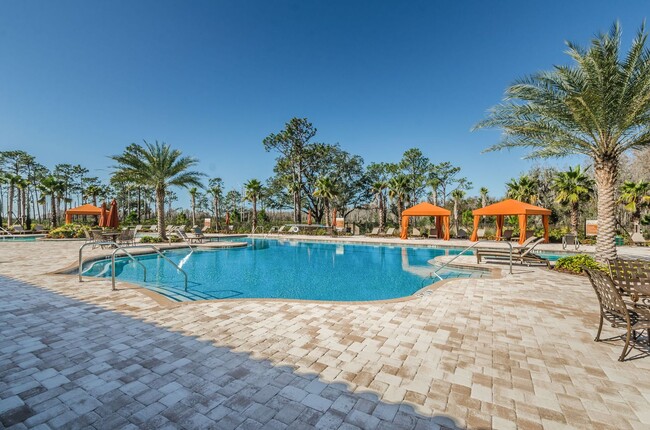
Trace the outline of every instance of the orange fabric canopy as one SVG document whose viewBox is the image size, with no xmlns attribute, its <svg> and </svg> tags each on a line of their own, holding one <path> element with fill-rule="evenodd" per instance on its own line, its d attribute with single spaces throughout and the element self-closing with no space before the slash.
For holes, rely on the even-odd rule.
<svg viewBox="0 0 650 430">
<path fill-rule="evenodd" d="M 438 237 L 448 241 L 450 237 L 449 221 L 451 213 L 449 210 L 436 206 L 427 202 L 423 202 L 407 209 L 402 212 L 402 217 L 400 239 L 408 239 L 408 221 L 410 216 L 435 216 L 437 229 Z M 444 236 L 440 237 L 443 233 L 443 225 L 444 227 Z"/>
<path fill-rule="evenodd" d="M 478 233 L 479 221 L 481 216 L 497 216 L 496 240 L 500 240 L 504 221 L 504 216 L 509 215 L 517 215 L 519 218 L 519 224 L 520 232 L 519 243 L 522 244 L 526 239 L 527 216 L 532 215 L 542 215 L 542 219 L 544 228 L 544 235 L 545 243 L 549 242 L 549 217 L 551 214 L 551 210 L 512 199 L 509 199 L 481 208 L 472 211 L 474 216 L 474 229 L 470 240 L 474 241 L 478 241 Z"/>
<path fill-rule="evenodd" d="M 481 208 L 472 211 L 474 216 L 516 215 L 551 215 L 551 210 L 529 204 L 512 199 L 508 199 L 503 201 Z"/>
<path fill-rule="evenodd" d="M 72 217 L 75 215 L 92 215 L 99 216 L 101 213 L 101 209 L 91 204 L 87 204 L 74 208 L 68 209 L 65 213 L 65 220 L 66 224 L 72 223 Z"/>
</svg>

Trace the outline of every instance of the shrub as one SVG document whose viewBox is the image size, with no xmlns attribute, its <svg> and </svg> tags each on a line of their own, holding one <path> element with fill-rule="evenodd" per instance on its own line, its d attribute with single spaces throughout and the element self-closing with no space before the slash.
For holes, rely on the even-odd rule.
<svg viewBox="0 0 650 430">
<path fill-rule="evenodd" d="M 155 236 L 145 236 L 140 239 L 140 243 L 162 243 L 169 242 L 176 243 L 181 242 L 181 239 L 175 236 L 172 236 L 168 237 L 168 241 L 163 240 L 161 237 Z"/>
<path fill-rule="evenodd" d="M 84 238 L 85 236 L 84 230 L 90 230 L 87 226 L 76 224 L 66 224 L 62 226 L 50 231 L 47 237 L 55 239 L 70 238 Z"/>
<path fill-rule="evenodd" d="M 555 265 L 556 270 L 564 271 L 579 274 L 583 273 L 583 268 L 595 269 L 608 272 L 607 268 L 594 260 L 594 258 L 585 254 L 579 254 L 577 255 L 569 256 L 558 259 Z"/>
</svg>

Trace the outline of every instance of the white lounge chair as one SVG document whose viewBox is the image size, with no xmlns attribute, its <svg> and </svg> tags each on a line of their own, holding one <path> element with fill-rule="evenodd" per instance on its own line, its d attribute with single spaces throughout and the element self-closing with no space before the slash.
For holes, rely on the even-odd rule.
<svg viewBox="0 0 650 430">
<path fill-rule="evenodd" d="M 644 246 L 649 245 L 650 241 L 646 240 L 642 234 L 638 232 L 631 234 L 631 239 L 634 244 L 638 246 Z"/>
<path fill-rule="evenodd" d="M 378 227 L 374 227 L 371 232 L 366 235 L 370 236 L 377 236 L 379 233 L 379 229 Z"/>
<path fill-rule="evenodd" d="M 384 236 L 393 236 L 395 232 L 395 228 L 391 228 L 393 227 L 389 228 L 388 228 L 385 233 Z"/>
<path fill-rule="evenodd" d="M 515 262 L 526 263 L 527 265 L 534 264 L 544 264 L 550 268 L 550 264 L 549 260 L 532 253 L 533 249 L 540 243 L 544 241 L 544 238 L 530 238 L 532 241 L 527 244 L 527 246 L 513 247 L 512 252 L 512 261 Z M 477 248 L 476 251 L 477 263 L 479 263 L 483 260 L 496 260 L 501 262 L 510 260 L 510 248 L 503 248 Z"/>
</svg>

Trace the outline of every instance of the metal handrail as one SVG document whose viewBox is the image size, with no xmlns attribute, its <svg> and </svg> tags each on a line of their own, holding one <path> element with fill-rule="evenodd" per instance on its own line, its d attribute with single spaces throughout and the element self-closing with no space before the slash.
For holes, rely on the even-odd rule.
<svg viewBox="0 0 650 430">
<path fill-rule="evenodd" d="M 79 263 L 78 274 L 79 282 L 83 282 L 82 277 L 82 259 L 83 249 L 87 246 L 92 245 L 96 246 L 107 245 L 111 245 L 116 247 L 111 255 L 112 290 L 115 290 L 115 255 L 119 250 L 123 251 L 134 261 L 142 266 L 144 270 L 144 280 L 146 283 L 146 267 L 141 262 L 134 258 L 132 254 L 124 247 L 119 246 L 113 241 L 103 241 L 101 242 L 92 242 L 84 243 L 79 249 Z M 129 246 L 128 249 L 139 248 L 149 248 L 159 255 L 165 260 L 170 263 L 179 271 L 184 275 L 185 284 L 185 292 L 188 288 L 188 276 L 186 272 L 170 259 L 162 253 L 159 249 L 152 245 L 144 244 L 136 244 L 138 245 Z"/>
<path fill-rule="evenodd" d="M 184 275 L 185 285 L 184 291 L 187 291 L 188 287 L 188 277 L 186 272 L 170 259 L 163 254 L 159 249 L 152 245 L 139 244 L 137 245 L 131 246 L 128 248 L 149 248 L 159 255 L 165 260 L 171 264 L 179 271 Z M 112 289 L 115 290 L 115 255 L 117 251 L 126 249 L 123 247 L 117 247 L 111 255 L 112 273 Z M 128 251 L 126 251 L 128 255 Z"/>
<path fill-rule="evenodd" d="M 473 248 L 482 243 L 492 243 L 492 241 L 485 240 L 481 240 L 474 243 L 468 247 L 462 250 L 459 254 L 455 255 L 452 259 L 446 262 L 432 272 L 433 275 L 434 273 L 440 280 L 444 280 L 437 272 L 442 269 L 446 267 L 455 260 L 467 251 Z M 509 274 L 512 274 L 512 261 L 513 247 L 510 242 L 504 242 L 510 247 L 509 254 Z"/>
<path fill-rule="evenodd" d="M 91 241 L 93 242 L 87 242 L 81 245 L 79 249 L 78 256 L 79 254 L 78 261 L 79 259 L 78 270 L 78 274 L 79 282 L 83 282 L 82 277 L 82 259 L 83 249 L 87 246 L 93 245 L 94 246 L 99 246 L 108 245 L 117 246 L 116 242 L 112 241 L 105 241 L 97 242 Z"/>
<path fill-rule="evenodd" d="M 183 240 L 190 250 L 190 256 L 194 251 L 194 250 L 191 246 L 191 244 L 189 238 L 183 229 L 182 231 L 180 227 L 175 227 L 171 232 L 171 233 L 175 233 L 179 236 L 181 240 Z"/>
<path fill-rule="evenodd" d="M 4 235 L 11 236 L 13 237 L 14 235 L 10 232 L 2 227 L 0 227 L 0 231 L 4 232 Z"/>
</svg>

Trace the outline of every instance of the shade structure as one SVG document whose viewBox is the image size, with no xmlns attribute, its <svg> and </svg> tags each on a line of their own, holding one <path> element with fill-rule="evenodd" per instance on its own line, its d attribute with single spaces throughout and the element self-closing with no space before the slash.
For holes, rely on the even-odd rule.
<svg viewBox="0 0 650 430">
<path fill-rule="evenodd" d="M 500 241 L 505 216 L 510 216 L 515 215 L 519 217 L 519 226 L 520 232 L 519 244 L 523 243 L 526 239 L 527 217 L 533 215 L 541 215 L 544 228 L 544 237 L 546 244 L 549 240 L 549 217 L 551 214 L 551 210 L 512 199 L 508 199 L 473 211 L 474 219 L 474 228 L 470 240 L 474 241 L 478 241 L 478 227 L 481 216 L 496 216 L 496 239 Z"/>
<path fill-rule="evenodd" d="M 113 199 L 107 218 L 108 218 L 106 227 L 114 229 L 117 229 L 119 225 L 117 203 L 115 199 Z"/>
<path fill-rule="evenodd" d="M 307 224 L 310 225 L 312 224 L 312 213 L 310 209 L 308 212 L 307 220 Z"/>
<path fill-rule="evenodd" d="M 227 225 L 229 225 L 230 221 L 230 213 L 228 212 L 226 212 L 225 223 Z"/>
<path fill-rule="evenodd" d="M 65 213 L 65 220 L 66 224 L 71 223 L 73 216 L 78 215 L 90 215 L 97 216 L 101 215 L 101 209 L 91 204 L 87 204 L 74 208 L 68 209 Z"/>
<path fill-rule="evenodd" d="M 99 226 L 101 227 L 105 227 L 107 226 L 108 218 L 108 210 L 106 202 L 103 202 L 101 207 L 99 221 Z"/>
<path fill-rule="evenodd" d="M 402 217 L 400 239 L 408 239 L 408 221 L 411 216 L 432 216 L 436 218 L 436 225 L 438 237 L 445 240 L 450 240 L 450 232 L 449 223 L 451 212 L 448 210 L 434 205 L 427 202 L 423 202 L 407 209 L 402 212 Z"/>
</svg>

